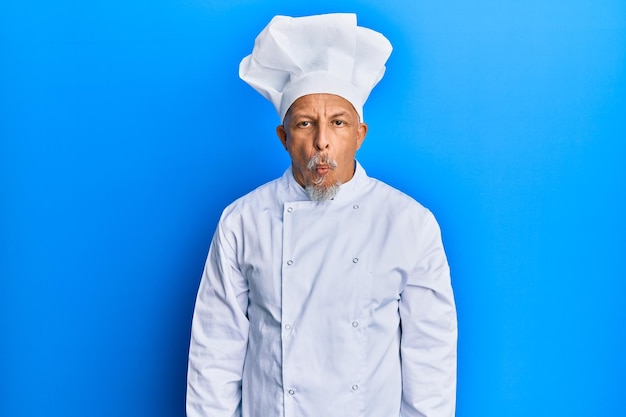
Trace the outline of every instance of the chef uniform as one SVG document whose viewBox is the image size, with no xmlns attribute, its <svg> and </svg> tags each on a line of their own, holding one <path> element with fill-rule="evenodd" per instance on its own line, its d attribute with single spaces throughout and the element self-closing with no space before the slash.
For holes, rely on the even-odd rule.
<svg viewBox="0 0 626 417">
<path fill-rule="evenodd" d="M 456 366 L 456 314 L 449 271 L 437 223 L 431 212 L 405 194 L 371 177 L 356 160 L 354 177 L 342 185 L 332 201 L 312 201 L 288 168 L 284 175 L 237 200 L 224 210 L 213 238 L 196 301 L 189 358 L 187 413 L 188 417 L 453 417 L 455 408 Z M 336 14 L 298 18 L 276 17 L 257 39 L 252 59 L 260 62 L 264 56 L 254 57 L 264 34 L 285 40 L 295 49 L 294 36 L 280 36 L 296 29 L 301 21 L 307 33 L 321 24 L 326 32 L 358 31 L 354 15 Z M 276 95 L 272 101 L 282 119 L 292 101 L 307 88 L 300 87 L 292 98 Z M 382 76 L 380 67 L 370 70 L 370 90 Z M 316 78 L 310 92 L 327 92 Z M 330 92 L 344 97 L 355 91 L 338 91 L 329 86 Z M 354 101 L 362 118 L 362 102 Z M 320 48 L 329 48 L 323 38 Z M 378 40 L 382 36 L 370 30 Z"/>
</svg>

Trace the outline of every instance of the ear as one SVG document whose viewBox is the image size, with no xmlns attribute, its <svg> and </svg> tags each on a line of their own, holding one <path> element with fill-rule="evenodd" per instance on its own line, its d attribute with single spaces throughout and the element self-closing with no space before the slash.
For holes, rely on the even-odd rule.
<svg viewBox="0 0 626 417">
<path fill-rule="evenodd" d="M 359 123 L 359 125 L 357 129 L 357 145 L 356 149 L 359 150 L 364 140 L 368 130 L 368 125 L 365 123 Z"/>
<path fill-rule="evenodd" d="M 283 145 L 283 146 L 287 151 L 287 134 L 285 129 L 283 125 L 280 125 L 276 127 L 276 133 L 278 137 Z"/>
</svg>

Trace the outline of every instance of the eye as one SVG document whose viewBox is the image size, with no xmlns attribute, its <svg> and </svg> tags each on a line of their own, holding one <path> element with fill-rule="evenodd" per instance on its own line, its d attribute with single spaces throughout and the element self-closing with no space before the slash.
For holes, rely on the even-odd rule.
<svg viewBox="0 0 626 417">
<path fill-rule="evenodd" d="M 332 123 L 336 126 L 344 126 L 346 124 L 345 121 L 341 120 L 336 120 Z"/>
<path fill-rule="evenodd" d="M 310 126 L 311 123 L 308 121 L 302 121 L 296 124 L 298 125 L 296 126 L 301 127 L 306 127 Z"/>
</svg>

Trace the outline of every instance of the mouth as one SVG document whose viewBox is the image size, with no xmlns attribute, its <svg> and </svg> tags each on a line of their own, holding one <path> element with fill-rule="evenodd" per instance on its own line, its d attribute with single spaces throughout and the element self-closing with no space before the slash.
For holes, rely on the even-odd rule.
<svg viewBox="0 0 626 417">
<path fill-rule="evenodd" d="M 315 166 L 315 171 L 318 175 L 323 176 L 324 176 L 330 171 L 330 167 L 328 165 L 324 164 L 320 164 Z"/>
<path fill-rule="evenodd" d="M 331 158 L 327 155 L 316 154 L 308 161 L 307 167 L 313 175 L 313 178 L 310 179 L 311 183 L 316 186 L 321 186 L 327 181 L 327 177 L 331 172 L 337 168 L 337 163 Z"/>
</svg>

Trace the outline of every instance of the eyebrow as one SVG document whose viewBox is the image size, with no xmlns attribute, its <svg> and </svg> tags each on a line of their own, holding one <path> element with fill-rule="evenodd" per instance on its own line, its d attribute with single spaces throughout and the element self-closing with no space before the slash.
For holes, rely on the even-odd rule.
<svg viewBox="0 0 626 417">
<path fill-rule="evenodd" d="M 310 119 L 314 119 L 315 117 L 310 115 L 310 114 L 303 112 L 298 112 L 291 115 L 292 119 L 306 118 Z M 344 116 L 348 113 L 345 111 L 340 111 L 329 116 L 330 119 Z"/>
</svg>

